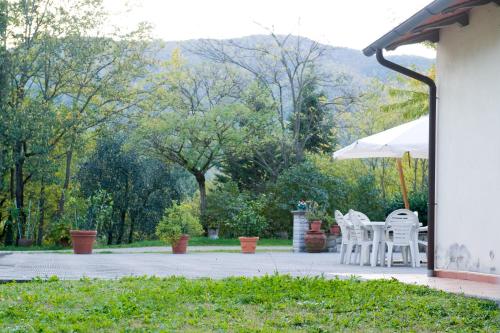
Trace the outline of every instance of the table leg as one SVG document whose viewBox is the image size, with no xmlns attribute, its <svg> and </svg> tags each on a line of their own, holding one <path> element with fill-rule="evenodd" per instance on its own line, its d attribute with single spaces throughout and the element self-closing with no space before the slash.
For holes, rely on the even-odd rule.
<svg viewBox="0 0 500 333">
<path fill-rule="evenodd" d="M 420 267 L 420 256 L 418 240 L 418 230 L 419 229 L 415 230 L 414 241 L 414 245 L 413 243 L 414 248 L 414 252 L 416 257 L 414 260 L 415 264 L 416 267 Z"/>
<path fill-rule="evenodd" d="M 379 245 L 379 256 L 380 266 L 385 266 L 385 239 L 384 237 L 381 237 Z M 382 235 L 383 236 L 383 232 Z"/>
<path fill-rule="evenodd" d="M 375 267 L 377 265 L 378 253 L 381 236 L 381 229 L 377 228 L 375 228 L 373 229 L 374 233 L 372 247 L 372 251 L 370 260 L 372 268 L 373 267 Z"/>
</svg>

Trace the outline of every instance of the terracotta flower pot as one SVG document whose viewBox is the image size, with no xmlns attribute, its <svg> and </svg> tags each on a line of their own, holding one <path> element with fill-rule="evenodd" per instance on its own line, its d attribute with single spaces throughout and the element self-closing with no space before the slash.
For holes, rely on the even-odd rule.
<svg viewBox="0 0 500 333">
<path fill-rule="evenodd" d="M 332 225 L 330 228 L 330 232 L 332 235 L 336 235 L 337 236 L 341 234 L 341 230 L 339 225 Z"/>
<path fill-rule="evenodd" d="M 96 230 L 71 230 L 70 233 L 72 240 L 74 254 L 92 254 L 93 244 L 95 243 L 97 232 Z"/>
<path fill-rule="evenodd" d="M 307 232 L 304 239 L 306 247 L 307 252 L 312 253 L 318 253 L 323 251 L 326 245 L 326 236 L 323 231 L 312 231 L 312 230 Z"/>
<path fill-rule="evenodd" d="M 23 247 L 29 247 L 33 245 L 34 241 L 35 240 L 25 238 L 21 238 L 19 239 L 18 240 L 18 246 Z"/>
<path fill-rule="evenodd" d="M 187 248 L 189 239 L 189 235 L 185 234 L 181 236 L 181 237 L 178 241 L 172 244 L 172 250 L 173 254 L 184 254 L 187 252 Z"/>
<path fill-rule="evenodd" d="M 317 221 L 312 221 L 311 224 L 311 230 L 313 231 L 318 232 L 322 229 L 321 228 L 322 221 L 316 220 Z"/>
<path fill-rule="evenodd" d="M 242 253 L 250 254 L 254 254 L 256 249 L 257 242 L 259 239 L 259 237 L 239 237 Z"/>
</svg>

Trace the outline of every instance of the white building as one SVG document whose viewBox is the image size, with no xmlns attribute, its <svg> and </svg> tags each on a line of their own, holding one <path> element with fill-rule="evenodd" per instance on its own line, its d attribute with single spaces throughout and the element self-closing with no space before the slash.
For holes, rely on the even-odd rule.
<svg viewBox="0 0 500 333">
<path fill-rule="evenodd" d="M 401 45 L 417 43 L 427 40 L 437 42 L 437 111 L 434 118 L 432 107 L 430 117 L 435 120 L 436 140 L 434 145 L 432 138 L 432 126 L 430 131 L 430 166 L 435 162 L 435 189 L 430 176 L 430 204 L 436 208 L 434 213 L 430 208 L 430 237 L 434 226 L 434 243 L 430 246 L 429 271 L 437 276 L 476 280 L 497 283 L 500 279 L 500 1 L 478 0 L 436 0 L 372 44 L 364 50 L 365 55 L 370 56 L 376 53 L 380 63 L 401 72 L 401 67 L 395 67 L 383 58 L 382 49 L 392 50 Z M 431 151 L 435 147 L 435 160 Z M 435 192 L 435 201 L 431 196 Z"/>
</svg>

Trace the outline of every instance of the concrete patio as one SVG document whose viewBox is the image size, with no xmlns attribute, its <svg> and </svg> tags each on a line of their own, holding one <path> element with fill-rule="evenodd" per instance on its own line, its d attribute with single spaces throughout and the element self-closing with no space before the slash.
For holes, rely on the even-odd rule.
<svg viewBox="0 0 500 333">
<path fill-rule="evenodd" d="M 261 248 L 264 252 L 248 255 L 230 251 L 238 251 L 238 247 L 190 247 L 191 253 L 186 255 L 173 255 L 165 253 L 166 248 L 107 249 L 99 250 L 92 255 L 74 255 L 70 252 L 0 252 L 0 281 L 28 281 L 36 277 L 45 278 L 56 276 L 62 279 L 79 279 L 83 277 L 93 278 L 112 279 L 128 276 L 137 276 L 152 275 L 161 277 L 172 276 L 184 276 L 190 278 L 199 278 L 203 277 L 218 278 L 233 276 L 261 276 L 267 274 L 289 274 L 293 276 L 324 276 L 328 278 L 348 278 L 355 276 L 364 279 L 387 279 L 394 278 L 403 282 L 429 286 L 432 288 L 500 301 L 500 286 L 492 284 L 427 277 L 425 267 L 415 268 L 398 266 L 390 268 L 339 264 L 339 255 L 335 253 L 326 253 L 314 254 L 290 252 L 288 247 Z"/>
</svg>

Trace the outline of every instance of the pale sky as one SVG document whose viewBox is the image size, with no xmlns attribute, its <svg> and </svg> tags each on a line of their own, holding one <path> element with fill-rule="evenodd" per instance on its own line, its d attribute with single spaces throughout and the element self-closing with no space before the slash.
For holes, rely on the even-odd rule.
<svg viewBox="0 0 500 333">
<path fill-rule="evenodd" d="M 172 0 L 105 0 L 106 6 L 114 13 L 113 24 L 124 27 L 130 27 L 142 21 L 150 22 L 153 26 L 153 37 L 169 41 L 185 40 L 200 38 L 232 38 L 256 34 L 265 34 L 266 30 L 262 27 L 273 28 L 275 32 L 282 34 L 292 33 L 307 37 L 329 45 L 350 47 L 356 49 L 362 49 L 416 12 L 432 0 Z M 413 54 L 434 57 L 434 52 L 422 46 L 406 46 L 398 49 L 395 53 L 402 54 Z"/>
</svg>

